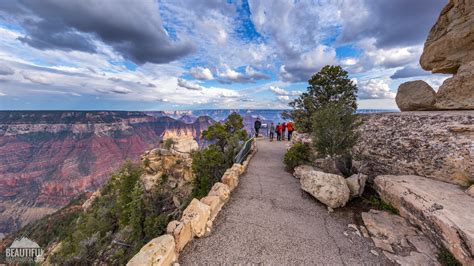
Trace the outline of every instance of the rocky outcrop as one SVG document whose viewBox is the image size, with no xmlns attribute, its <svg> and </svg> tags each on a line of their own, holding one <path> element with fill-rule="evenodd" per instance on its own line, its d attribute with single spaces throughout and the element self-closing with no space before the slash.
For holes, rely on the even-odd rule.
<svg viewBox="0 0 474 266">
<path fill-rule="evenodd" d="M 402 265 L 439 265 L 436 258 L 438 249 L 425 235 L 407 222 L 404 218 L 384 211 L 372 210 L 368 212 L 362 212 L 362 219 L 376 247 L 382 249 L 385 256 L 395 263 Z"/>
<path fill-rule="evenodd" d="M 459 109 L 474 109 L 474 61 L 463 65 L 459 69 L 457 73 L 451 78 L 446 79 L 440 87 L 436 95 L 436 99 L 435 108 L 440 110 Z"/>
<path fill-rule="evenodd" d="M 127 266 L 166 266 L 171 265 L 177 260 L 177 255 L 175 249 L 175 243 L 174 239 L 171 235 L 165 234 L 154 239 L 149 242 L 144 246 L 140 250 L 127 264 Z"/>
<path fill-rule="evenodd" d="M 408 111 L 431 110 L 434 108 L 435 100 L 436 93 L 430 85 L 423 81 L 418 80 L 404 83 L 399 86 L 395 99 L 398 106 L 401 111 Z"/>
<path fill-rule="evenodd" d="M 310 166 L 299 166 L 295 168 L 294 176 L 299 179 L 303 190 L 309 193 L 321 202 L 330 208 L 336 208 L 345 206 L 350 196 L 350 190 L 343 176 L 318 171 Z"/>
<path fill-rule="evenodd" d="M 474 262 L 474 219 L 472 213 L 474 209 L 474 200 L 468 195 L 459 186 L 418 176 L 409 175 L 403 176 L 394 176 L 387 175 L 383 176 L 377 176 L 374 181 L 376 190 L 385 201 L 390 203 L 400 211 L 400 215 L 419 227 L 431 240 L 439 246 L 444 246 L 461 262 L 467 265 L 472 265 Z"/>
<path fill-rule="evenodd" d="M 455 74 L 453 77 L 445 81 L 438 91 L 435 105 L 437 109 L 474 109 L 474 54 L 472 51 L 474 40 L 474 2 L 467 0 L 450 0 L 441 13 L 436 23 L 432 28 L 425 43 L 424 49 L 420 61 L 421 66 L 426 70 L 429 70 L 435 73 Z"/>
<path fill-rule="evenodd" d="M 359 129 L 361 138 L 354 150 L 355 157 L 366 165 L 364 173 L 372 177 L 383 174 L 405 175 L 412 174 L 423 176 L 456 184 L 465 185 L 470 182 L 474 181 L 474 151 L 472 141 L 474 137 L 474 111 L 450 111 L 446 112 L 415 112 L 385 113 L 362 115 L 363 124 Z"/>
<path fill-rule="evenodd" d="M 469 0 L 450 0 L 441 12 L 437 21 L 430 31 L 424 46 L 423 53 L 420 60 L 420 64 L 425 70 L 429 70 L 435 73 L 455 74 L 460 66 L 470 62 L 474 61 L 474 55 L 472 52 L 472 44 L 474 41 L 474 10 L 474 3 Z"/>
</svg>

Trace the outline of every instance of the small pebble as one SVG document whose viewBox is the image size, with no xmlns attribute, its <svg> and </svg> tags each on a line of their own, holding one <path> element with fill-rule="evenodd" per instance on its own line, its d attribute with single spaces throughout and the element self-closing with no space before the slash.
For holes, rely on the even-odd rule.
<svg viewBox="0 0 474 266">
<path fill-rule="evenodd" d="M 374 250 L 370 250 L 371 253 L 376 256 L 379 256 L 378 252 Z"/>
</svg>

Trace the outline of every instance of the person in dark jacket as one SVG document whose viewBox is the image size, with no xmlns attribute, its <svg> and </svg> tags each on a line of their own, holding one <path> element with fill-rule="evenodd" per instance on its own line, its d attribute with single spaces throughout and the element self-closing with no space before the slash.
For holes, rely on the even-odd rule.
<svg viewBox="0 0 474 266">
<path fill-rule="evenodd" d="M 257 118 L 257 119 L 254 124 L 254 128 L 256 133 L 256 137 L 258 137 L 260 128 L 261 128 L 262 122 L 261 124 L 260 118 Z"/>
<path fill-rule="evenodd" d="M 272 122 L 270 126 L 269 137 L 271 142 L 272 141 L 273 141 L 276 128 L 275 127 L 274 123 Z"/>
</svg>

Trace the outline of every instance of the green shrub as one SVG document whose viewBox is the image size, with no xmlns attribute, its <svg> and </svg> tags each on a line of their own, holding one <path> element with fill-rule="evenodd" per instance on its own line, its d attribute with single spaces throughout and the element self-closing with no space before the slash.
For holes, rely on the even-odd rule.
<svg viewBox="0 0 474 266">
<path fill-rule="evenodd" d="M 284 156 L 284 163 L 286 167 L 287 170 L 292 171 L 294 170 L 294 168 L 305 163 L 309 161 L 310 155 L 310 150 L 308 146 L 300 142 L 295 144 L 288 150 Z"/>
<path fill-rule="evenodd" d="M 203 138 L 213 143 L 206 148 L 200 151 L 195 151 L 192 156 L 192 170 L 196 177 L 194 183 L 193 196 L 199 199 L 207 195 L 214 183 L 219 182 L 225 171 L 233 165 L 235 157 L 239 150 L 239 142 L 246 140 L 247 134 L 244 128 L 242 117 L 236 113 L 232 113 L 223 124 L 219 123 L 215 123 L 202 133 Z"/>
<path fill-rule="evenodd" d="M 348 108 L 343 105 L 338 103 L 329 104 L 315 112 L 312 118 L 313 124 L 313 144 L 319 155 L 335 157 L 349 154 L 359 138 L 359 134 L 356 130 L 360 123 L 356 115 L 354 114 L 352 109 Z"/>
<path fill-rule="evenodd" d="M 460 266 L 462 265 L 454 256 L 449 250 L 443 247 L 443 248 L 440 249 L 437 256 L 438 261 L 444 266 Z"/>
<path fill-rule="evenodd" d="M 373 207 L 377 209 L 385 210 L 393 214 L 399 215 L 399 210 L 394 207 L 389 203 L 386 202 L 377 195 L 371 195 L 368 200 Z"/>
<path fill-rule="evenodd" d="M 172 138 L 166 138 L 168 139 L 164 140 L 163 145 L 164 148 L 168 150 L 170 150 L 176 143 L 174 139 Z"/>
</svg>

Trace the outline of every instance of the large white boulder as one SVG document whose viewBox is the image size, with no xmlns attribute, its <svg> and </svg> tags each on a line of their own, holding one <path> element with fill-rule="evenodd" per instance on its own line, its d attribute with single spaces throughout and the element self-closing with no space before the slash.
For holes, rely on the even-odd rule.
<svg viewBox="0 0 474 266">
<path fill-rule="evenodd" d="M 350 191 L 346 182 L 345 178 L 339 175 L 331 174 L 319 171 L 312 167 L 303 165 L 296 167 L 294 173 L 295 177 L 300 179 L 301 188 L 312 195 L 321 202 L 331 208 L 336 208 L 345 206 L 350 196 Z"/>
</svg>

